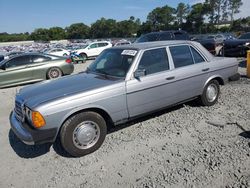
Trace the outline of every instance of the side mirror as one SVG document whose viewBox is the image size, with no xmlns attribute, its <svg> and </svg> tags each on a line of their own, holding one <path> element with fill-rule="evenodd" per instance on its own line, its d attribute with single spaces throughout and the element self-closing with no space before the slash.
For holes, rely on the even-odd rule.
<svg viewBox="0 0 250 188">
<path fill-rule="evenodd" d="M 146 70 L 144 69 L 137 69 L 134 73 L 134 77 L 138 79 L 141 77 L 145 76 L 146 74 Z"/>
</svg>

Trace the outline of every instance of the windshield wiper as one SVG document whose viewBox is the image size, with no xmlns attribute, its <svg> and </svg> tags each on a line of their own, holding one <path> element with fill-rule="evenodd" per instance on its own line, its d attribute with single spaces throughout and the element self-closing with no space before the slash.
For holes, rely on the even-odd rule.
<svg viewBox="0 0 250 188">
<path fill-rule="evenodd" d="M 98 73 L 100 73 L 106 76 L 110 75 L 106 72 L 106 71 L 98 69 L 94 70 Z"/>
</svg>

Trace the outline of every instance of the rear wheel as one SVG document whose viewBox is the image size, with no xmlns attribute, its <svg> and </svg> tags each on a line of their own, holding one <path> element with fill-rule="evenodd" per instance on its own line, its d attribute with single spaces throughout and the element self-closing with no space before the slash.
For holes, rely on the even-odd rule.
<svg viewBox="0 0 250 188">
<path fill-rule="evenodd" d="M 200 103 L 205 106 L 210 106 L 214 105 L 217 101 L 219 96 L 220 91 L 220 87 L 218 81 L 216 80 L 210 80 L 212 81 L 208 82 L 203 91 L 202 95 L 200 97 Z"/>
<path fill-rule="evenodd" d="M 60 134 L 61 143 L 64 149 L 71 155 L 77 157 L 83 156 L 87 154 L 91 153 L 97 150 L 102 144 L 106 136 L 107 130 L 106 123 L 102 116 L 97 113 L 89 111 L 87 112 L 83 112 L 75 115 L 68 119 L 63 125 Z"/>
<path fill-rule="evenodd" d="M 53 79 L 58 78 L 62 76 L 62 70 L 61 72 L 60 68 L 56 67 L 53 67 L 49 69 L 47 73 L 47 78 L 49 79 Z"/>
</svg>

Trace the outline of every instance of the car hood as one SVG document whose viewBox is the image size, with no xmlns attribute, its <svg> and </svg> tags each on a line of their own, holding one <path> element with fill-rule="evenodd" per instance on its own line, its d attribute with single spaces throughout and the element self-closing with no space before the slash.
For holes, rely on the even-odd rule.
<svg viewBox="0 0 250 188">
<path fill-rule="evenodd" d="M 76 75 L 72 75 L 60 78 L 56 80 L 46 81 L 26 87 L 20 90 L 16 97 L 16 98 L 21 100 L 27 107 L 34 108 L 40 104 L 56 99 L 61 98 L 72 95 L 87 91 L 93 90 L 99 88 L 111 85 L 122 81 L 122 79 L 115 78 L 99 75 L 83 72 L 85 73 L 80 73 Z"/>
</svg>

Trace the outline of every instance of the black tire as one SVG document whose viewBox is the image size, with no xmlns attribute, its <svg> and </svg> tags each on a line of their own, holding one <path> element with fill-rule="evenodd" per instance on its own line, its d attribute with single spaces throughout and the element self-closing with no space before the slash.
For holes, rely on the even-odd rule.
<svg viewBox="0 0 250 188">
<path fill-rule="evenodd" d="M 47 73 L 47 79 L 55 79 L 61 77 L 63 75 L 61 69 L 57 67 L 53 67 L 49 69 Z"/>
<path fill-rule="evenodd" d="M 107 133 L 107 129 L 106 122 L 102 116 L 97 113 L 89 111 L 85 112 L 82 112 L 71 117 L 64 123 L 61 129 L 60 134 L 60 138 L 62 146 L 69 154 L 75 157 L 80 157 L 86 155 L 95 151 L 100 147 L 105 139 Z M 79 139 L 84 140 L 89 139 L 92 141 L 87 141 L 85 142 L 90 142 L 85 145 L 79 141 Z M 92 139 L 84 137 L 83 137 L 83 135 L 90 137 L 95 137 Z M 89 127 L 93 127 L 89 129 L 88 130 Z"/>
<path fill-rule="evenodd" d="M 219 94 L 220 93 L 220 89 L 219 82 L 216 80 L 212 80 L 208 82 L 204 89 L 202 94 L 199 99 L 200 99 L 199 101 L 201 105 L 206 106 L 211 106 L 215 104 L 218 100 Z M 209 91 L 210 89 L 210 93 Z"/>
<path fill-rule="evenodd" d="M 83 61 L 87 60 L 88 56 L 87 58 L 87 54 L 83 53 L 78 54 L 83 58 Z"/>
</svg>

